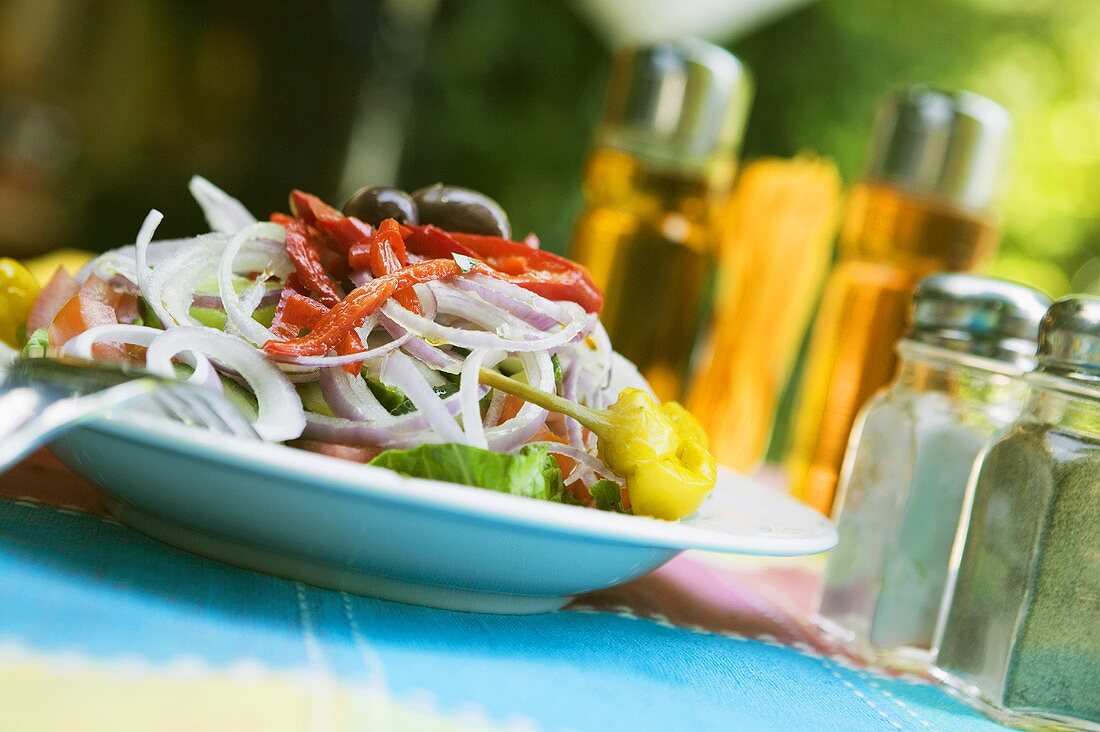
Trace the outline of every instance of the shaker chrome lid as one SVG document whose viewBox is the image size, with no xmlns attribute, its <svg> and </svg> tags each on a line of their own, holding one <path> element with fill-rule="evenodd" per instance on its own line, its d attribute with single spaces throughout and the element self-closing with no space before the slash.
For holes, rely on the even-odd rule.
<svg viewBox="0 0 1100 732">
<path fill-rule="evenodd" d="M 892 94 L 880 107 L 875 121 L 871 154 L 867 178 L 893 183 L 916 192 L 946 196 L 969 208 L 984 209 L 991 204 L 996 192 L 1011 123 L 1011 115 L 994 101 L 965 91 L 947 92 L 924 86 L 916 86 Z"/>
<path fill-rule="evenodd" d="M 911 340 L 972 355 L 1011 363 L 1024 371 L 1034 366 L 1040 322 L 1050 306 L 1051 299 L 1038 290 L 1024 285 L 990 277 L 960 273 L 945 273 L 927 277 L 920 282 L 913 296 L 911 329 L 907 337 Z"/>
<path fill-rule="evenodd" d="M 1080 295 L 1061 299 L 1051 306 L 1042 320 L 1040 328 L 1038 353 L 1040 367 L 1043 372 L 1100 379 L 1100 297 Z"/>
<path fill-rule="evenodd" d="M 739 148 L 752 96 L 751 78 L 747 70 L 736 57 L 720 47 L 693 38 L 620 50 L 614 57 L 605 106 L 597 142 L 631 153 L 679 165 L 706 165 L 720 158 L 734 156 Z"/>
</svg>

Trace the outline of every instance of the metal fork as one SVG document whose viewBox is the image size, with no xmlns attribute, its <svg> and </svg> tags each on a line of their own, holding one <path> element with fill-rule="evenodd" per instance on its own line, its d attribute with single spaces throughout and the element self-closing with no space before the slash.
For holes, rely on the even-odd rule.
<svg viewBox="0 0 1100 732">
<path fill-rule="evenodd" d="M 123 406 L 146 409 L 188 424 L 223 434 L 254 440 L 258 438 L 247 418 L 233 405 L 219 394 L 191 384 L 159 377 L 142 370 L 75 359 L 35 358 L 17 358 L 6 366 L 0 361 L 0 473 L 4 472 L 36 448 L 70 428 Z"/>
</svg>

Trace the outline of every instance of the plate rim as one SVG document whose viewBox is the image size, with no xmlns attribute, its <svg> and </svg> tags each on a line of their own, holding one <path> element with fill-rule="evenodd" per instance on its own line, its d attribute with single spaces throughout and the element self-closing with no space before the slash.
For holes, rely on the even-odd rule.
<svg viewBox="0 0 1100 732">
<path fill-rule="evenodd" d="M 736 536 L 717 529 L 647 517 L 617 514 L 578 506 L 559 504 L 455 483 L 403 476 L 388 469 L 357 463 L 280 444 L 218 435 L 162 417 L 126 411 L 81 424 L 81 428 L 107 433 L 166 449 L 225 463 L 243 464 L 265 473 L 298 474 L 300 478 L 286 483 L 290 487 L 332 491 L 345 496 L 378 498 L 449 513 L 506 522 L 554 532 L 565 532 L 606 543 L 676 550 L 699 550 L 748 555 L 793 556 L 816 554 L 832 548 L 838 540 L 834 523 L 787 495 L 766 487 L 752 478 L 720 466 L 728 481 L 771 493 L 773 499 L 790 502 L 792 510 L 803 512 L 824 530 L 820 534 L 803 537 L 758 534 Z"/>
</svg>

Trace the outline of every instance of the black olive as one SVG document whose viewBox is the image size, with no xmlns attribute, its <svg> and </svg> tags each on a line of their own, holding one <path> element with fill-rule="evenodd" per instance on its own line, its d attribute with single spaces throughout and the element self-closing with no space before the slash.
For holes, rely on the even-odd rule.
<svg viewBox="0 0 1100 732">
<path fill-rule="evenodd" d="M 403 224 L 418 224 L 419 220 L 417 206 L 412 197 L 402 190 L 385 186 L 369 186 L 360 189 L 353 194 L 343 206 L 343 211 L 346 215 L 356 217 L 376 228 L 385 219 L 392 218 Z"/>
<path fill-rule="evenodd" d="M 438 183 L 416 191 L 412 194 L 418 208 L 421 224 L 431 224 L 450 231 L 510 238 L 511 234 L 509 219 L 500 205 L 485 194 L 465 188 Z"/>
</svg>

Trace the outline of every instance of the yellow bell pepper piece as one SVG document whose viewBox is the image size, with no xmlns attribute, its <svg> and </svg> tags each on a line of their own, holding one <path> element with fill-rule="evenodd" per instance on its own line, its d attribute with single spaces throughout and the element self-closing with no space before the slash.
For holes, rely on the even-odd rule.
<svg viewBox="0 0 1100 732">
<path fill-rule="evenodd" d="M 32 307 L 40 291 L 40 284 L 27 268 L 14 259 L 0 257 L 0 341 L 13 348 L 21 347 L 20 339 L 25 336 L 23 330 Z"/>
<path fill-rule="evenodd" d="M 670 520 L 681 519 L 696 511 L 716 484 L 717 463 L 709 451 L 706 434 L 696 419 L 677 402 L 669 402 L 659 405 L 645 390 L 626 388 L 607 410 L 595 410 L 538 390 L 494 371 L 482 369 L 480 379 L 483 383 L 546 408 L 574 418 L 597 435 L 599 452 L 608 468 L 624 478 L 631 506 L 635 514 Z"/>
<path fill-rule="evenodd" d="M 26 261 L 23 263 L 43 287 L 54 274 L 59 266 L 68 272 L 75 275 L 86 263 L 96 256 L 94 253 L 72 248 L 60 248 Z"/>
</svg>

